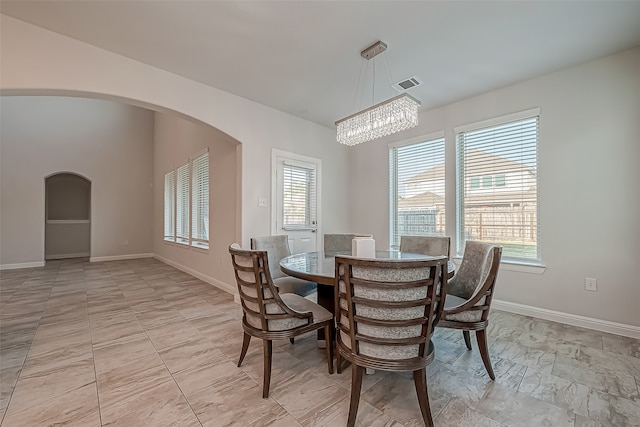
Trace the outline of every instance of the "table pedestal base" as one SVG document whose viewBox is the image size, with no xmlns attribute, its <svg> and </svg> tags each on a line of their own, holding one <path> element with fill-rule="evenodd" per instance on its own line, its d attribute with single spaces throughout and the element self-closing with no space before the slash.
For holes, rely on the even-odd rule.
<svg viewBox="0 0 640 427">
<path fill-rule="evenodd" d="M 334 287 L 331 285 L 317 284 L 317 303 L 326 309 L 335 316 L 335 312 Z M 318 337 L 318 348 L 326 348 L 326 342 L 324 334 L 324 329 L 319 329 L 317 333 Z M 331 337 L 332 342 L 335 337 Z"/>
</svg>

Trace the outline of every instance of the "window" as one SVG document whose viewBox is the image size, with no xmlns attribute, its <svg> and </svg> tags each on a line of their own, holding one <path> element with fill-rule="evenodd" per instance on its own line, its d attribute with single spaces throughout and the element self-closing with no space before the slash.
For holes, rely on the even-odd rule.
<svg viewBox="0 0 640 427">
<path fill-rule="evenodd" d="M 315 170 L 314 165 L 305 166 L 286 163 L 283 166 L 283 226 L 285 229 L 290 228 L 303 228 L 314 227 L 316 223 Z"/>
<path fill-rule="evenodd" d="M 189 162 L 165 174 L 164 209 L 164 240 L 208 249 L 209 237 L 209 159 L 208 152 L 199 155 Z"/>
<path fill-rule="evenodd" d="M 539 111 L 535 110 L 516 115 L 497 121 L 456 129 L 457 159 L 457 241 L 458 255 L 462 255 L 466 240 L 478 240 L 503 245 L 503 259 L 540 261 L 537 183 L 537 156 Z M 482 177 L 480 188 L 478 177 Z"/>
<path fill-rule="evenodd" d="M 165 174 L 164 193 L 164 240 L 175 241 L 175 171 L 172 171 Z"/>
<path fill-rule="evenodd" d="M 438 138 L 407 143 L 390 147 L 389 155 L 390 179 L 390 241 L 392 246 L 399 246 L 401 235 L 445 235 L 445 144 L 443 136 Z"/>
<path fill-rule="evenodd" d="M 176 221 L 176 242 L 185 244 L 189 244 L 189 222 L 190 218 L 189 199 L 190 195 L 189 170 L 189 163 L 181 166 L 177 169 L 177 193 L 176 210 L 177 214 Z"/>
<path fill-rule="evenodd" d="M 192 183 L 192 241 L 192 245 L 208 247 L 209 213 L 209 160 L 208 153 L 204 153 L 193 160 Z"/>
</svg>

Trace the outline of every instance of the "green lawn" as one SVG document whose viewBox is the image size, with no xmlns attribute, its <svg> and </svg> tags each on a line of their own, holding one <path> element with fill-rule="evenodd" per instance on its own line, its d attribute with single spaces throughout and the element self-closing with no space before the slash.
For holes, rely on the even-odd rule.
<svg viewBox="0 0 640 427">
<path fill-rule="evenodd" d="M 505 257 L 511 257 L 537 259 L 536 244 L 517 244 L 505 242 L 506 243 L 498 243 L 503 247 L 502 256 Z"/>
</svg>

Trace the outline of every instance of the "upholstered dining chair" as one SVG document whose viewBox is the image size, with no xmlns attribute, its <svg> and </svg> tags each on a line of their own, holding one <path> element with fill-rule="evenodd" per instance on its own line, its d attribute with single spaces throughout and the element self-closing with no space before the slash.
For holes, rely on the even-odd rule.
<svg viewBox="0 0 640 427">
<path fill-rule="evenodd" d="M 450 237 L 432 236 L 401 236 L 400 247 L 400 252 L 405 252 L 416 253 L 434 256 L 445 256 L 448 258 L 450 255 Z"/>
<path fill-rule="evenodd" d="M 324 234 L 323 238 L 324 244 L 324 251 L 328 253 L 335 252 L 351 252 L 352 248 L 352 241 L 356 234 Z"/>
<path fill-rule="evenodd" d="M 434 328 L 442 314 L 447 284 L 447 257 L 428 259 L 368 259 L 337 256 L 335 260 L 336 316 L 336 343 L 338 364 L 337 369 L 340 374 L 343 358 L 352 363 L 352 378 L 350 406 L 347 426 L 353 426 L 356 419 L 364 370 L 368 368 L 391 371 L 412 371 L 416 391 L 422 416 L 426 425 L 433 426 L 429 403 L 426 379 L 426 368 L 434 359 L 435 350 L 431 339 Z"/>
<path fill-rule="evenodd" d="M 326 336 L 331 336 L 333 329 L 333 315 L 321 306 L 299 295 L 290 293 L 279 293 L 270 276 L 267 251 L 242 250 L 238 244 L 234 243 L 229 248 L 243 312 L 242 324 L 244 333 L 241 352 L 238 363 L 240 368 L 248 349 L 252 336 L 263 340 L 264 373 L 263 377 L 263 398 L 267 398 L 269 394 L 272 359 L 272 341 L 279 339 L 291 339 L 302 334 L 323 328 Z M 333 346 L 327 345 L 326 352 L 329 374 L 333 374 Z"/>
<path fill-rule="evenodd" d="M 284 235 L 276 235 L 274 236 L 263 236 L 251 238 L 251 249 L 256 250 L 262 250 L 268 253 L 269 266 L 272 280 L 281 293 L 294 293 L 303 296 L 308 296 L 315 292 L 318 284 L 289 276 L 283 273 L 279 266 L 280 260 L 285 257 L 291 255 L 291 253 L 288 242 L 288 236 Z"/>
<path fill-rule="evenodd" d="M 488 324 L 488 318 L 501 258 L 502 248 L 498 245 L 468 240 L 465 245 L 465 249 L 460 267 L 449 282 L 445 307 L 441 320 L 437 326 L 462 330 L 466 346 L 471 351 L 470 331 L 475 331 L 476 338 L 480 354 L 485 368 L 491 379 L 495 381 L 495 375 L 491 363 L 488 350 L 486 331 Z"/>
</svg>

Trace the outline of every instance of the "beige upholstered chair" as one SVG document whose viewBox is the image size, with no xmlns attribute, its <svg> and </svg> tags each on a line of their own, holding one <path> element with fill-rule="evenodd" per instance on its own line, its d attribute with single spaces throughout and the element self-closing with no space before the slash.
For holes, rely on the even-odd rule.
<svg viewBox="0 0 640 427">
<path fill-rule="evenodd" d="M 441 321 L 437 326 L 462 330 L 466 346 L 471 351 L 470 331 L 475 331 L 478 346 L 485 367 L 491 379 L 496 380 L 489 357 L 486 333 L 489 313 L 501 257 L 502 248 L 496 245 L 475 241 L 467 241 L 460 268 L 449 282 L 445 307 Z"/>
<path fill-rule="evenodd" d="M 272 340 L 292 338 L 308 332 L 324 328 L 325 336 L 331 336 L 333 328 L 333 315 L 321 306 L 296 294 L 288 293 L 280 294 L 271 280 L 267 251 L 241 250 L 238 244 L 234 243 L 229 248 L 243 312 L 242 324 L 244 332 L 243 342 L 238 364 L 240 366 L 246 354 L 252 336 L 263 340 L 264 365 L 263 398 L 267 398 L 269 394 L 272 356 Z M 333 374 L 333 347 L 328 345 L 326 351 L 329 373 Z"/>
<path fill-rule="evenodd" d="M 405 252 L 416 253 L 434 256 L 446 256 L 448 259 L 450 255 L 450 237 L 426 236 L 401 236 L 400 249 L 401 252 Z"/>
<path fill-rule="evenodd" d="M 324 234 L 324 249 L 325 253 L 346 252 L 351 252 L 352 248 L 352 241 L 356 234 Z"/>
<path fill-rule="evenodd" d="M 282 272 L 279 265 L 281 259 L 291 254 L 288 242 L 288 236 L 284 235 L 277 235 L 275 236 L 264 236 L 251 238 L 251 249 L 256 250 L 262 250 L 268 252 L 269 265 L 271 276 L 280 293 L 295 293 L 302 296 L 307 296 L 316 291 L 317 287 L 316 283 L 311 282 L 289 276 Z"/>
<path fill-rule="evenodd" d="M 434 327 L 442 313 L 447 281 L 447 257 L 417 260 L 400 259 L 386 260 L 337 256 L 335 260 L 336 270 L 336 321 L 337 327 L 336 346 L 338 353 L 337 372 L 341 372 L 342 357 L 352 364 L 352 385 L 348 426 L 354 426 L 357 413 L 364 368 L 392 371 L 413 371 L 413 377 L 421 411 L 425 424 L 433 426 L 429 404 L 426 380 L 426 367 L 434 360 L 434 346 L 431 340 Z"/>
</svg>

